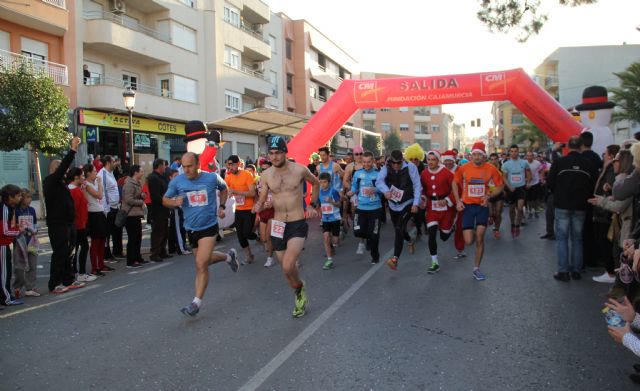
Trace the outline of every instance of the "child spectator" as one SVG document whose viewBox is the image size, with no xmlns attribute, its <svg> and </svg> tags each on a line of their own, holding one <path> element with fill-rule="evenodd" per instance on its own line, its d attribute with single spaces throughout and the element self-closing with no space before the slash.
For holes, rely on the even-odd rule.
<svg viewBox="0 0 640 391">
<path fill-rule="evenodd" d="M 32 199 L 31 192 L 27 189 L 22 189 L 20 202 L 15 209 L 16 220 L 19 227 L 23 228 L 24 232 L 15 239 L 14 246 L 13 261 L 14 265 L 14 297 L 18 298 L 22 296 L 22 291 L 24 287 L 24 296 L 38 297 L 41 295 L 36 289 L 36 281 L 38 250 L 38 243 L 36 235 L 38 230 L 36 212 L 34 208 L 30 206 Z"/>
<path fill-rule="evenodd" d="M 19 235 L 26 230 L 22 228 L 17 225 L 14 208 L 20 203 L 21 197 L 21 189 L 15 185 L 9 184 L 3 187 L 0 191 L 1 200 L 0 205 L 1 212 L 0 217 L 0 280 L 1 284 L 0 289 L 0 304 L 6 306 L 23 304 L 23 302 L 11 296 L 10 284 L 12 271 L 10 246 Z"/>
</svg>

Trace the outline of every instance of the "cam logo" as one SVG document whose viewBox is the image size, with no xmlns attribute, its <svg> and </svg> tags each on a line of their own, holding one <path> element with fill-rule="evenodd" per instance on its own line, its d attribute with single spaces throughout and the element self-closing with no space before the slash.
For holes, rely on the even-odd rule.
<svg viewBox="0 0 640 391">
<path fill-rule="evenodd" d="M 480 74 L 481 90 L 481 96 L 503 95 L 506 94 L 506 83 L 507 85 L 506 74 L 503 72 L 499 72 L 497 73 L 486 73 Z"/>
<path fill-rule="evenodd" d="M 378 103 L 378 92 L 384 89 L 384 87 L 377 87 L 377 81 L 365 81 L 361 82 L 356 82 L 354 85 L 354 99 L 355 103 Z"/>
</svg>

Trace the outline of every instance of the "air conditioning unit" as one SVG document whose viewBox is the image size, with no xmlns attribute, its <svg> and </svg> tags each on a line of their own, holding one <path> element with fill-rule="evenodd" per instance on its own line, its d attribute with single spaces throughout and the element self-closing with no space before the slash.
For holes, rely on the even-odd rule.
<svg viewBox="0 0 640 391">
<path fill-rule="evenodd" d="M 117 14 L 124 14 L 126 11 L 126 4 L 121 0 L 110 0 L 110 8 L 112 13 Z"/>
<path fill-rule="evenodd" d="M 253 70 L 257 72 L 264 72 L 264 62 L 254 62 L 253 65 Z"/>
</svg>

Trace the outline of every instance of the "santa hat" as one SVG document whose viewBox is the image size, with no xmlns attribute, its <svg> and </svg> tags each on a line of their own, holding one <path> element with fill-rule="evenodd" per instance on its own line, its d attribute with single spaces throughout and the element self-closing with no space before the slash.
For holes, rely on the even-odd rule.
<svg viewBox="0 0 640 391">
<path fill-rule="evenodd" d="M 429 150 L 427 153 L 427 155 L 429 155 L 431 154 L 437 157 L 438 161 L 442 160 L 441 159 L 441 155 L 438 151 L 434 150 Z"/>
<path fill-rule="evenodd" d="M 450 160 L 455 162 L 456 160 L 456 154 L 451 150 L 446 150 L 442 155 L 442 161 Z"/>
<path fill-rule="evenodd" d="M 478 141 L 473 144 L 471 152 L 472 153 L 478 152 L 481 153 L 486 156 L 486 151 L 484 142 Z"/>
</svg>

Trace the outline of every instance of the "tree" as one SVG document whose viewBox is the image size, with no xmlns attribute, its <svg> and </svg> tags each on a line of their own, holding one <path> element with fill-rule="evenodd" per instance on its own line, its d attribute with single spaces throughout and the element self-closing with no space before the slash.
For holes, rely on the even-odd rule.
<svg viewBox="0 0 640 391">
<path fill-rule="evenodd" d="M 545 133 L 541 130 L 531 121 L 525 117 L 524 120 L 524 124 L 514 129 L 518 133 L 513 136 L 513 143 L 520 144 L 528 140 L 529 144 L 529 147 L 537 147 L 539 148 L 548 144 L 548 138 Z"/>
<path fill-rule="evenodd" d="M 393 131 L 384 139 L 384 146 L 385 152 L 389 152 L 393 150 L 401 150 L 403 146 L 403 143 L 400 137 L 397 132 Z"/>
<path fill-rule="evenodd" d="M 493 32 L 507 33 L 514 30 L 519 33 L 517 39 L 520 42 L 525 42 L 533 35 L 537 35 L 540 31 L 545 23 L 548 19 L 548 15 L 539 9 L 542 0 L 480 0 L 481 9 L 477 13 L 477 17 Z M 595 3 L 599 0 L 557 0 L 560 5 L 573 7 Z"/>
<path fill-rule="evenodd" d="M 33 154 L 36 168 L 36 175 L 42 215 L 44 216 L 44 203 L 42 187 L 42 180 L 39 168 L 39 152 L 52 155 L 61 154 L 67 147 L 72 136 L 67 130 L 69 103 L 61 88 L 56 86 L 52 78 L 45 74 L 40 66 L 33 63 L 24 62 L 12 64 L 8 67 L 5 63 L 0 70 L 0 150 L 11 151 L 23 148 L 27 146 Z"/>
<path fill-rule="evenodd" d="M 381 155 L 382 143 L 381 138 L 373 135 L 365 134 L 362 141 L 363 145 L 363 149 L 366 151 L 370 151 L 376 156 Z"/>
<path fill-rule="evenodd" d="M 610 91 L 612 94 L 612 101 L 616 103 L 621 110 L 613 113 L 613 122 L 627 120 L 634 124 L 640 124 L 640 62 L 636 62 L 631 64 L 624 72 L 614 73 L 620 80 L 620 88 L 611 88 Z"/>
</svg>

